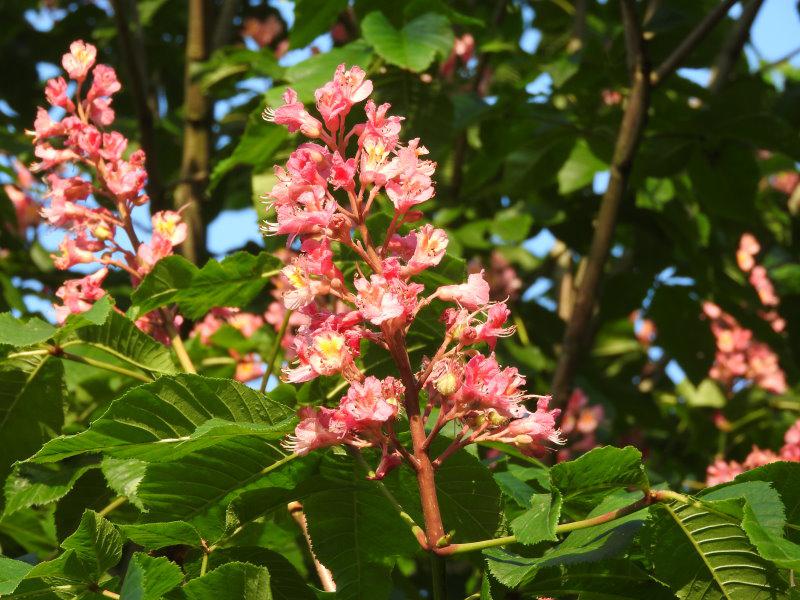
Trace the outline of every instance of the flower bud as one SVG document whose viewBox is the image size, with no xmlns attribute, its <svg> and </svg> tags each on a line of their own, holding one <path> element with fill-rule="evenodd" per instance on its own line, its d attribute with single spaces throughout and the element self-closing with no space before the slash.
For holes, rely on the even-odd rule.
<svg viewBox="0 0 800 600">
<path fill-rule="evenodd" d="M 454 373 L 448 370 L 439 377 L 435 382 L 434 386 L 437 391 L 444 396 L 449 396 L 456 392 L 460 388 L 460 383 Z"/>
</svg>

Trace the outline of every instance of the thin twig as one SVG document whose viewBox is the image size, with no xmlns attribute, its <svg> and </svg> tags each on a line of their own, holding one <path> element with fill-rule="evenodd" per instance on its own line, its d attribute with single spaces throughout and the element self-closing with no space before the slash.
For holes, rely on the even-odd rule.
<svg viewBox="0 0 800 600">
<path fill-rule="evenodd" d="M 180 334 L 175 327 L 170 317 L 165 310 L 161 310 L 162 320 L 169 336 L 171 345 L 175 352 L 184 370 L 189 373 L 196 374 L 196 370 L 186 349 Z"/>
<path fill-rule="evenodd" d="M 106 516 L 127 502 L 127 497 L 121 496 L 113 500 L 106 506 L 97 513 L 104 518 Z"/>
<path fill-rule="evenodd" d="M 705 39 L 708 34 L 727 14 L 731 7 L 735 4 L 737 0 L 723 0 L 717 7 L 707 14 L 674 50 L 650 75 L 650 81 L 654 87 L 658 85 L 681 65 L 689 54 Z"/>
<path fill-rule="evenodd" d="M 649 69 L 644 42 L 633 0 L 622 0 L 621 5 L 626 35 L 626 43 L 632 66 L 632 88 L 618 134 L 610 169 L 610 180 L 602 199 L 584 273 L 577 291 L 571 317 L 566 329 L 560 356 L 553 379 L 552 390 L 556 403 L 564 403 L 569 394 L 580 357 L 587 341 L 588 333 L 604 268 L 613 240 L 619 209 L 625 194 L 634 156 L 638 148 L 646 122 L 650 100 Z"/>
<path fill-rule="evenodd" d="M 763 0 L 752 0 L 743 9 L 742 13 L 738 20 L 736 25 L 723 45 L 713 68 L 709 89 L 713 93 L 717 93 L 730 79 L 733 71 L 742 53 L 743 48 L 750 36 L 750 32 L 754 21 L 763 4 Z"/>
</svg>

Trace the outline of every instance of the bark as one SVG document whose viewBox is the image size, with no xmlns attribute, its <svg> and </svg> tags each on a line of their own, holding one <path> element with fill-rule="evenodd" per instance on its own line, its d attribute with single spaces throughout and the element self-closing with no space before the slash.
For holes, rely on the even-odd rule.
<svg viewBox="0 0 800 600">
<path fill-rule="evenodd" d="M 730 34 L 717 58 L 715 65 L 712 71 L 712 76 L 709 86 L 710 92 L 715 93 L 719 92 L 730 79 L 735 67 L 741 56 L 744 46 L 749 39 L 752 25 L 759 11 L 763 4 L 763 0 L 753 0 L 745 6 L 736 25 Z"/>
<path fill-rule="evenodd" d="M 207 24 L 208 4 L 207 0 L 189 0 L 189 14 L 186 47 L 186 62 L 184 86 L 184 126 L 183 147 L 179 182 L 175 189 L 174 206 L 178 209 L 182 209 L 182 216 L 188 227 L 187 240 L 179 247 L 180 253 L 193 262 L 200 263 L 206 256 L 205 238 L 205 229 L 201 213 L 201 206 L 208 183 L 210 159 L 210 102 L 199 83 L 192 79 L 191 74 L 194 65 L 208 58 L 208 37 Z"/>
</svg>

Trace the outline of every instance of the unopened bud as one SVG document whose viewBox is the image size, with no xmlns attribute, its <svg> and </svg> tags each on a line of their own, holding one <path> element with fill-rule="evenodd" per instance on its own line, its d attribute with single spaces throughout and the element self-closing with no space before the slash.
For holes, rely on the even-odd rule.
<svg viewBox="0 0 800 600">
<path fill-rule="evenodd" d="M 112 234 L 109 228 L 104 224 L 98 224 L 92 231 L 92 235 L 97 239 L 102 241 L 111 238 Z"/>
<path fill-rule="evenodd" d="M 497 411 L 491 410 L 487 415 L 490 423 L 495 426 L 503 424 L 506 420 L 506 418 L 499 414 Z"/>
<path fill-rule="evenodd" d="M 439 377 L 435 382 L 434 386 L 437 391 L 444 396 L 449 396 L 456 392 L 460 386 L 460 382 L 453 371 L 448 370 Z"/>
<path fill-rule="evenodd" d="M 418 221 L 422 219 L 425 214 L 421 211 L 417 210 L 413 210 L 407 212 L 403 220 L 406 223 L 413 223 Z"/>
</svg>

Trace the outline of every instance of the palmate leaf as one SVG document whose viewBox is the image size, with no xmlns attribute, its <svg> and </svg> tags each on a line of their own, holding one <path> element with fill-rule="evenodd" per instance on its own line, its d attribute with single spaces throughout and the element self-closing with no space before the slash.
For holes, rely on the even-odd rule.
<svg viewBox="0 0 800 600">
<path fill-rule="evenodd" d="M 83 453 L 101 453 L 118 458 L 134 458 L 147 461 L 174 460 L 185 454 L 240 436 L 256 436 L 272 440 L 278 440 L 293 427 L 294 411 L 287 406 L 272 400 L 237 382 L 188 374 L 173 377 L 162 377 L 155 382 L 134 388 L 112 403 L 108 410 L 85 431 L 73 436 L 63 436 L 47 443 L 31 460 L 38 463 L 54 462 Z"/>
<path fill-rule="evenodd" d="M 739 519 L 734 515 L 741 510 L 743 500 L 721 500 L 687 504 L 676 502 L 654 506 L 651 510 L 652 518 L 645 531 L 643 542 L 647 556 L 652 561 L 656 577 L 668 585 L 681 600 L 708 600 L 713 599 L 740 600 L 760 600 L 786 597 L 783 591 L 785 587 L 772 566 L 757 554 L 741 527 Z"/>
</svg>

